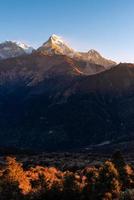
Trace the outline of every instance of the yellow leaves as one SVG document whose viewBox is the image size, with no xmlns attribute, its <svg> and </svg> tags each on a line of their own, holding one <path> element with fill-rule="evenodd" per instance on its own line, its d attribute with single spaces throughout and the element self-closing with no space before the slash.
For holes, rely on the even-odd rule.
<svg viewBox="0 0 134 200">
<path fill-rule="evenodd" d="M 22 167 L 22 164 L 17 162 L 16 159 L 16 158 L 11 157 L 7 157 L 6 160 L 7 164 L 6 165 L 6 171 L 7 175 L 6 175 L 8 180 L 11 182 L 17 182 L 19 186 L 19 187 L 22 191 L 23 194 L 27 194 L 31 189 L 30 183 L 27 177 L 25 172 L 24 171 Z"/>
<path fill-rule="evenodd" d="M 118 196 L 121 191 L 122 187 L 122 182 L 121 182 L 118 170 L 113 163 L 109 160 L 105 162 L 99 167 L 88 167 L 83 170 L 79 170 L 74 172 L 68 171 L 63 172 L 59 170 L 54 167 L 46 167 L 38 166 L 30 168 L 25 171 L 23 168 L 22 164 L 16 161 L 16 158 L 7 157 L 6 162 L 6 167 L 4 171 L 0 170 L 0 178 L 4 176 L 9 183 L 17 183 L 18 187 L 23 195 L 30 194 L 39 194 L 42 192 L 47 192 L 51 193 L 52 191 L 66 194 L 68 190 L 71 193 L 83 194 L 83 191 L 86 192 L 86 195 L 93 195 L 96 199 L 97 195 L 101 195 L 101 199 L 108 200 L 113 199 Z M 133 182 L 133 178 L 134 174 L 133 170 L 130 165 L 125 165 L 125 169 L 128 176 L 131 181 L 131 185 Z"/>
</svg>

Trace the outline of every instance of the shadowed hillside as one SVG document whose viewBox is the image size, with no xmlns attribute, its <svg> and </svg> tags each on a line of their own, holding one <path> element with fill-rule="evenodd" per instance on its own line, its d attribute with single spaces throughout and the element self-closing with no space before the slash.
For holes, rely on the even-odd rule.
<svg viewBox="0 0 134 200">
<path fill-rule="evenodd" d="M 42 150 L 65 150 L 85 148 L 91 145 L 102 143 L 106 141 L 110 143 L 133 140 L 133 129 L 134 131 L 133 121 L 134 109 L 133 111 L 134 87 L 134 64 L 120 64 L 108 70 L 95 75 L 86 76 L 83 71 L 85 65 L 83 62 L 79 62 L 65 56 L 57 55 L 43 55 L 40 53 L 36 52 L 32 54 L 12 59 L 8 59 L 0 62 L 0 110 L 1 117 L 0 124 L 1 146 L 28 148 Z M 97 65 L 91 64 L 92 68 L 101 67 Z"/>
</svg>

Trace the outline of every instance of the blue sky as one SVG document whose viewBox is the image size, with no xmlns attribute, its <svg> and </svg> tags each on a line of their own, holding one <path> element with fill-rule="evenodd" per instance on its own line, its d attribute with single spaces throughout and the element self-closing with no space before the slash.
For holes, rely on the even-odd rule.
<svg viewBox="0 0 134 200">
<path fill-rule="evenodd" d="M 75 49 L 82 51 L 87 51 L 92 48 L 97 50 L 105 56 L 114 60 L 123 62 L 125 61 L 130 62 L 134 62 L 134 0 L 0 0 L 0 41 L 11 40 L 17 40 L 27 42 L 35 47 L 40 45 L 47 40 L 50 35 L 54 33 L 61 36 Z"/>
</svg>

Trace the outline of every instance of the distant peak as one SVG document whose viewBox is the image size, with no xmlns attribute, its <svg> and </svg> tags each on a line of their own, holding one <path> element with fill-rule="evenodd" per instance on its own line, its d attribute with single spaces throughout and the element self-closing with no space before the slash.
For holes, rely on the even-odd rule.
<svg viewBox="0 0 134 200">
<path fill-rule="evenodd" d="M 27 54 L 31 54 L 34 49 L 34 48 L 27 44 L 19 41 L 14 41 L 14 43 L 15 43 L 27 53 Z"/>
<path fill-rule="evenodd" d="M 53 54 L 68 55 L 70 57 L 72 57 L 74 53 L 74 50 L 67 45 L 69 44 L 65 44 L 67 43 L 63 41 L 61 37 L 55 34 L 52 34 L 46 42 L 39 48 L 38 49 L 37 51 L 40 51 L 44 53 L 45 54 L 49 54 L 47 55 L 51 54 L 49 55 Z"/>
<path fill-rule="evenodd" d="M 44 54 L 45 55 L 52 55 L 56 54 L 61 55 L 65 55 L 69 57 L 73 58 L 77 60 L 85 61 L 91 63 L 104 66 L 111 66 L 116 64 L 116 63 L 110 60 L 106 59 L 97 51 L 93 49 L 92 49 L 85 53 L 76 51 L 69 46 L 61 37 L 55 34 L 52 34 L 49 38 L 42 46 L 37 49 L 37 52 L 40 52 Z"/>
<path fill-rule="evenodd" d="M 1 43 L 0 44 L 2 46 L 6 46 L 4 45 L 9 46 L 16 46 L 22 49 L 27 53 L 29 54 L 32 53 L 33 49 L 34 51 L 33 46 L 32 48 L 29 44 L 28 46 L 27 44 L 20 41 L 13 40 L 9 41 L 11 40 L 7 40 Z"/>
<path fill-rule="evenodd" d="M 9 58 L 17 57 L 28 54 L 31 54 L 33 50 L 33 48 L 21 42 L 11 41 L 6 41 L 2 43 L 0 43 L 0 60 L 3 60 Z"/>
<path fill-rule="evenodd" d="M 52 34 L 49 39 L 49 41 L 51 41 L 53 43 L 65 43 L 60 36 L 56 35 L 57 34 Z"/>
<path fill-rule="evenodd" d="M 15 42 L 8 40 L 5 41 L 1 43 L 0 44 L 14 44 Z"/>
<path fill-rule="evenodd" d="M 50 38 L 55 39 L 61 39 L 61 37 L 55 34 L 52 34 L 50 37 Z"/>
<path fill-rule="evenodd" d="M 23 48 L 27 47 L 31 47 L 25 43 L 24 43 L 20 41 L 12 41 L 15 43 L 19 46 Z"/>
<path fill-rule="evenodd" d="M 15 48 L 19 46 L 13 41 L 6 40 L 6 41 L 0 43 L 0 48 L 6 48 L 6 47 L 10 48 L 15 47 Z"/>
<path fill-rule="evenodd" d="M 99 55 L 101 54 L 97 51 L 93 49 L 92 49 L 87 52 L 90 54 L 95 54 Z"/>
</svg>

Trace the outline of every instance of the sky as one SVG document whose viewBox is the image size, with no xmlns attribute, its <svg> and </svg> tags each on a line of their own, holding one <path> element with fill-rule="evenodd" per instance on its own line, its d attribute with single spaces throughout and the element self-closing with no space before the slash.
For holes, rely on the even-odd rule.
<svg viewBox="0 0 134 200">
<path fill-rule="evenodd" d="M 37 48 L 39 46 L 47 40 L 50 35 L 55 34 L 60 36 L 73 48 L 80 51 L 87 51 L 91 49 L 95 49 L 100 52 L 104 56 L 114 60 L 118 62 L 134 62 L 134 0 L 0 0 L 0 42 L 7 40 L 15 40 L 25 42 Z"/>
</svg>

